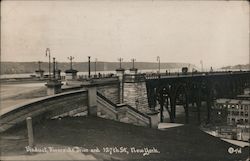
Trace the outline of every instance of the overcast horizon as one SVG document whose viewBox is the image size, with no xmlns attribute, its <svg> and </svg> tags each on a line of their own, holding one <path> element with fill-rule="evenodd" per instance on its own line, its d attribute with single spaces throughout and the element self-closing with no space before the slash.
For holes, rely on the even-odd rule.
<svg viewBox="0 0 250 161">
<path fill-rule="evenodd" d="M 49 59 L 45 55 L 46 48 L 50 48 L 51 52 L 51 57 L 56 57 L 57 61 L 64 62 L 68 62 L 67 56 L 75 56 L 74 62 L 86 62 L 89 54 L 93 62 L 96 57 L 99 61 L 106 62 L 118 62 L 117 58 L 122 57 L 125 62 L 129 62 L 133 57 L 138 62 L 157 62 L 156 57 L 159 55 L 162 63 L 189 63 L 200 67 L 200 61 L 204 63 L 204 68 L 243 64 L 249 64 L 249 3 L 245 1 L 153 1 L 143 0 L 139 1 L 98 1 L 1 1 L 1 61 L 31 62 L 35 62 L 39 60 L 44 62 Z"/>
</svg>

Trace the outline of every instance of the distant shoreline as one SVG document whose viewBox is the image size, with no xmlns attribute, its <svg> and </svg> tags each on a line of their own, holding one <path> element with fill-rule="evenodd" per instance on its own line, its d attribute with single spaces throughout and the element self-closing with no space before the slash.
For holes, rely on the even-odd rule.
<svg viewBox="0 0 250 161">
<path fill-rule="evenodd" d="M 21 74 L 34 73 L 36 69 L 37 70 L 39 69 L 38 62 L 1 62 L 1 75 L 6 74 Z M 100 72 L 107 71 L 115 71 L 118 67 L 119 69 L 120 65 L 119 62 L 91 62 L 90 67 L 92 72 L 93 71 L 95 70 Z M 159 63 L 155 62 L 156 63 L 148 62 L 135 62 L 135 68 L 138 68 L 138 70 L 157 70 L 159 67 Z M 195 66 L 189 63 L 160 63 L 161 70 L 162 69 L 172 69 L 186 67 L 193 68 L 197 69 L 196 68 Z M 87 72 L 88 70 L 88 62 L 73 62 L 73 68 L 81 72 Z M 58 62 L 57 64 L 57 68 L 64 72 L 64 71 L 69 69 L 70 67 L 70 63 L 68 62 Z M 40 68 L 46 72 L 50 71 L 49 70 L 49 66 L 48 62 L 42 62 Z M 131 62 L 122 62 L 121 67 L 125 69 L 129 69 L 133 67 Z M 52 66 L 51 64 L 51 68 L 52 70 Z"/>
</svg>

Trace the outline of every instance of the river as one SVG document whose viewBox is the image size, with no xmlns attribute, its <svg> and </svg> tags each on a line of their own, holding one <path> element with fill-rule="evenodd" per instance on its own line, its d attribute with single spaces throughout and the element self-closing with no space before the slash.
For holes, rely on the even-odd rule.
<svg viewBox="0 0 250 161">
<path fill-rule="evenodd" d="M 35 73 L 24 73 L 20 74 L 4 74 L 0 75 L 0 79 L 9 78 L 27 78 L 32 76 L 30 75 L 35 75 Z M 138 70 L 139 73 L 155 73 L 159 70 L 156 69 L 149 69 L 145 70 Z M 171 72 L 179 72 L 182 70 L 179 68 L 174 68 L 172 69 L 162 69 L 159 71 L 163 72 L 167 72 L 165 71 L 167 70 Z M 111 73 L 115 74 L 115 71 L 97 71 L 96 70 L 96 74 L 100 73 L 103 74 L 111 74 Z M 83 75 L 88 75 L 88 72 L 78 72 L 77 74 L 78 76 Z M 61 76 L 65 76 L 65 73 L 63 72 L 61 72 Z M 125 70 L 125 73 L 129 73 L 129 70 Z M 95 73 L 95 72 L 92 71 L 91 74 L 94 75 Z M 49 73 L 45 73 L 45 75 L 47 74 Z"/>
</svg>

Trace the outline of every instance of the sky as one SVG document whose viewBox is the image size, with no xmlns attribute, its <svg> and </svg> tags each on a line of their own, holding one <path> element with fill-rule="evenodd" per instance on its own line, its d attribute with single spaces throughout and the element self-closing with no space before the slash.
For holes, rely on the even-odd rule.
<svg viewBox="0 0 250 161">
<path fill-rule="evenodd" d="M 67 62 L 67 57 L 73 56 L 75 62 L 87 61 L 87 56 L 91 56 L 92 60 L 115 62 L 121 57 L 126 61 L 130 61 L 133 57 L 138 62 L 157 62 L 157 56 L 159 56 L 161 62 L 185 62 L 200 66 L 201 59 L 205 67 L 219 67 L 228 65 L 245 64 L 249 63 L 249 3 L 246 1 L 169 1 L 155 0 L 151 1 L 147 0 L 117 0 L 97 0 L 93 1 L 83 0 L 69 1 L 65 0 L 57 1 L 19 1 L 1 1 L 1 61 L 49 61 L 45 54 L 46 48 L 50 48 L 51 53 L 51 57 L 55 57 L 57 61 Z"/>
</svg>

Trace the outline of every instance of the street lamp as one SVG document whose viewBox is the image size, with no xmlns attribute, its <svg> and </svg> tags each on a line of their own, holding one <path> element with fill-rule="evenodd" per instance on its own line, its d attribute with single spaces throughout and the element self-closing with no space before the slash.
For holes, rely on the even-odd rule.
<svg viewBox="0 0 250 161">
<path fill-rule="evenodd" d="M 46 48 L 46 56 L 50 57 L 49 58 L 49 78 L 51 78 L 51 66 L 50 63 L 51 65 L 50 54 L 50 49 L 48 48 Z"/>
<path fill-rule="evenodd" d="M 161 57 L 157 56 L 158 66 L 158 71 L 160 75 L 160 58 Z"/>
<path fill-rule="evenodd" d="M 132 58 L 134 59 L 131 59 L 132 63 L 132 69 L 134 69 L 134 64 L 136 60 L 137 59 Z"/>
<path fill-rule="evenodd" d="M 56 62 L 55 64 L 56 60 L 55 62 L 55 57 L 53 57 L 53 79 L 55 79 L 55 72 L 56 68 L 55 70 L 56 66 Z"/>
<path fill-rule="evenodd" d="M 67 58 L 70 60 L 70 69 L 72 70 L 73 69 L 73 65 L 72 60 L 75 58 L 71 56 Z"/>
<path fill-rule="evenodd" d="M 96 68 L 97 62 L 97 58 L 95 58 L 95 76 L 96 74 Z"/>
<path fill-rule="evenodd" d="M 201 72 L 203 72 L 203 62 L 204 61 L 200 60 L 201 68 Z"/>
<path fill-rule="evenodd" d="M 43 62 L 39 61 L 38 62 L 38 70 L 41 71 L 41 63 Z"/>
<path fill-rule="evenodd" d="M 91 71 L 90 66 L 90 58 L 92 57 L 88 56 L 88 78 L 90 78 L 90 69 Z"/>
<path fill-rule="evenodd" d="M 120 70 L 121 68 L 121 63 L 123 60 L 123 58 L 119 58 L 118 61 L 119 59 Z"/>
</svg>

